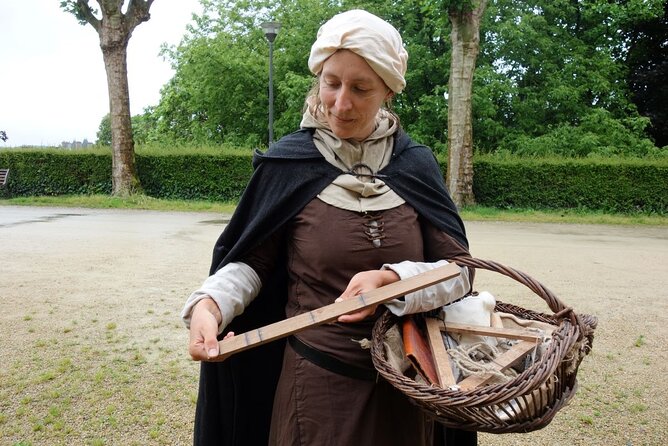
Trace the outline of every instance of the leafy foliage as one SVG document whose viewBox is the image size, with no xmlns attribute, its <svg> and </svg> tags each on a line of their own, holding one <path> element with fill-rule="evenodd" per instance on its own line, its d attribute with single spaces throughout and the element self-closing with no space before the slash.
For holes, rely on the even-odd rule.
<svg viewBox="0 0 668 446">
<path fill-rule="evenodd" d="M 148 107 L 143 114 L 132 116 L 131 121 L 133 137 L 135 144 L 140 145 L 144 145 L 156 141 L 156 134 L 154 130 L 156 128 L 155 115 L 153 112 L 153 107 Z M 97 139 L 96 144 L 99 146 L 111 146 L 111 122 L 110 115 L 108 114 L 102 118 L 96 135 Z"/>
<path fill-rule="evenodd" d="M 111 119 L 110 114 L 106 114 L 102 119 L 98 128 L 96 136 L 97 139 L 96 142 L 97 145 L 107 146 L 111 146 Z"/>
<path fill-rule="evenodd" d="M 204 10 L 180 45 L 163 50 L 177 71 L 173 79 L 163 87 L 160 103 L 145 114 L 148 141 L 183 141 L 195 143 L 227 143 L 257 146 L 267 143 L 267 98 L 268 46 L 259 24 L 272 19 L 283 23 L 274 45 L 275 122 L 274 129 L 277 138 L 298 128 L 304 97 L 314 81 L 306 65 L 310 48 L 320 25 L 338 11 L 360 7 L 386 18 L 400 30 L 410 56 L 406 90 L 395 98 L 394 107 L 408 133 L 439 152 L 444 152 L 447 139 L 447 104 L 450 52 L 448 12 L 469 10 L 473 2 L 448 0 L 365 1 L 353 0 L 330 1 L 298 0 L 259 1 L 210 0 L 203 2 Z M 473 88 L 474 140 L 476 152 L 508 151 L 536 155 L 551 153 L 587 156 L 594 154 L 639 155 L 661 155 L 646 136 L 657 127 L 641 116 L 632 101 L 627 81 L 630 63 L 639 68 L 650 55 L 639 42 L 644 42 L 641 26 L 661 18 L 667 0 L 588 0 L 576 2 L 568 0 L 490 0 L 482 27 L 481 48 Z M 656 106 L 651 110 L 641 107 L 642 114 L 661 113 Z"/>
<path fill-rule="evenodd" d="M 641 114 L 648 117 L 651 121 L 651 125 L 648 129 L 648 133 L 652 136 L 659 147 L 668 146 L 668 92 L 668 36 L 668 2 L 664 2 L 663 9 L 663 14 L 637 22 L 629 33 L 629 47 L 626 61 L 628 66 L 628 81 L 632 94 L 632 99 Z"/>
<path fill-rule="evenodd" d="M 307 88 L 311 81 L 306 65 L 307 48 L 320 23 L 319 17 L 328 17 L 331 11 L 326 3 L 313 1 L 238 1 L 222 0 L 207 3 L 204 13 L 197 20 L 191 32 L 178 47 L 165 49 L 165 53 L 172 61 L 177 75 L 163 88 L 160 104 L 153 110 L 157 117 L 157 132 L 167 138 L 200 142 L 224 142 L 256 145 L 266 141 L 267 115 L 267 100 L 268 46 L 260 26 L 262 22 L 275 19 L 283 24 L 275 44 L 275 67 L 274 76 L 277 95 L 275 107 L 277 117 L 275 127 L 279 136 L 293 130 L 298 126 L 301 108 Z M 309 11 L 308 15 L 302 14 L 303 9 Z"/>
<path fill-rule="evenodd" d="M 643 133 L 646 122 L 641 119 L 630 100 L 627 86 L 624 81 L 625 67 L 623 60 L 627 43 L 624 32 L 636 21 L 657 14 L 659 1 L 606 2 L 593 0 L 580 2 L 565 0 L 546 1 L 538 0 L 529 1 L 499 0 L 490 7 L 482 55 L 483 63 L 494 71 L 483 68 L 477 75 L 476 99 L 484 104 L 476 114 L 476 137 L 480 151 L 491 151 L 501 148 L 509 150 L 526 145 L 528 140 L 535 139 L 533 146 L 539 145 L 544 137 L 556 139 L 567 129 L 577 129 L 594 121 L 601 126 L 593 133 L 601 135 L 608 133 L 627 133 L 620 138 L 632 143 L 630 153 L 643 152 L 649 142 Z M 589 149 L 573 151 L 584 155 L 591 153 L 610 153 L 610 145 L 591 139 Z M 604 119 L 594 118 L 602 116 L 601 109 L 607 112 Z M 583 133 L 590 133 L 590 129 L 579 129 Z M 621 146 L 615 152 L 623 151 L 627 147 Z"/>
<path fill-rule="evenodd" d="M 77 19 L 82 26 L 88 23 L 87 17 L 86 15 L 76 0 L 64 0 L 60 2 L 60 6 L 63 11 L 73 14 Z M 91 11 L 95 16 L 99 15 L 99 11 L 97 9 L 90 7 Z M 85 2 L 88 3 L 88 1 Z"/>
<path fill-rule="evenodd" d="M 518 155 L 535 156 L 557 155 L 567 157 L 610 156 L 628 156 L 657 158 L 668 156 L 668 150 L 658 148 L 642 133 L 650 120 L 642 117 L 635 117 L 620 119 L 613 118 L 611 113 L 601 108 L 590 109 L 578 125 L 560 124 L 541 135 L 534 137 L 527 135 L 520 135 L 513 139 L 504 139 L 498 151 L 513 153 Z M 508 147 L 504 144 L 513 144 Z"/>
</svg>

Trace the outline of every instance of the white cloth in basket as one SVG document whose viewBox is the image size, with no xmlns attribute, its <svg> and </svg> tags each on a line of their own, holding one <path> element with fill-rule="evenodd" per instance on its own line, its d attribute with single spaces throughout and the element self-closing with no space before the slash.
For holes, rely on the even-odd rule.
<svg viewBox="0 0 668 446">
<path fill-rule="evenodd" d="M 496 303 L 495 297 L 490 293 L 486 291 L 482 291 L 476 295 L 471 295 L 451 304 L 446 305 L 442 308 L 443 318 L 445 322 L 482 326 L 487 327 L 491 326 L 492 317 Z M 487 336 L 474 335 L 468 334 L 464 335 L 454 334 L 452 336 L 459 346 L 465 347 L 483 342 L 491 347 L 496 347 L 498 342 L 496 338 Z"/>
</svg>

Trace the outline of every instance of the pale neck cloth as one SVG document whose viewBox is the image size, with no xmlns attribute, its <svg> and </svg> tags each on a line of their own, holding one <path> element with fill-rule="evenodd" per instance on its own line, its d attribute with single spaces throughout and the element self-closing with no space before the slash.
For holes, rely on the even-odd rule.
<svg viewBox="0 0 668 446">
<path fill-rule="evenodd" d="M 318 195 L 319 200 L 341 209 L 359 212 L 368 212 L 385 210 L 397 207 L 406 202 L 385 184 L 377 173 L 390 163 L 394 142 L 394 134 L 399 127 L 390 114 L 381 109 L 376 118 L 376 128 L 368 138 L 361 142 L 340 139 L 335 136 L 324 119 L 318 119 L 323 113 L 312 113 L 310 105 L 305 112 L 300 127 L 305 128 L 315 128 L 313 140 L 316 147 L 328 162 L 344 172 L 340 175 Z"/>
</svg>

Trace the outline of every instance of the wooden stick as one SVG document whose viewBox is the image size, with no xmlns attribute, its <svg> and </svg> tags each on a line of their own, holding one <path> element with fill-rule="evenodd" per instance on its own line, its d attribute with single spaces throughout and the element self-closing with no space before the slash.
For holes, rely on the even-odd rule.
<svg viewBox="0 0 668 446">
<path fill-rule="evenodd" d="M 327 323 L 335 320 L 340 316 L 358 311 L 368 307 L 384 303 L 407 294 L 455 277 L 460 274 L 460 267 L 453 263 L 445 265 L 409 278 L 392 283 L 360 295 L 354 298 L 335 303 L 253 330 L 219 341 L 219 356 L 212 361 L 221 361 L 234 354 L 290 335 L 309 328 Z"/>
<path fill-rule="evenodd" d="M 439 383 L 442 388 L 447 388 L 456 384 L 455 378 L 452 371 L 450 357 L 446 350 L 441 331 L 443 325 L 443 321 L 439 319 L 431 317 L 426 317 L 425 320 L 429 342 L 439 379 Z"/>
<path fill-rule="evenodd" d="M 541 340 L 543 335 L 532 330 L 526 329 L 501 328 L 462 324 L 454 323 L 445 321 L 445 326 L 441 325 L 441 330 L 453 333 L 482 335 L 534 342 Z"/>
<path fill-rule="evenodd" d="M 537 346 L 537 341 L 525 341 L 523 340 L 495 359 L 491 364 L 493 364 L 493 368 L 498 371 L 503 371 L 510 367 L 514 363 L 518 360 L 523 357 Z M 472 389 L 486 383 L 492 379 L 494 375 L 490 373 L 488 373 L 481 375 L 472 375 L 461 381 L 457 384 L 463 391 Z"/>
</svg>

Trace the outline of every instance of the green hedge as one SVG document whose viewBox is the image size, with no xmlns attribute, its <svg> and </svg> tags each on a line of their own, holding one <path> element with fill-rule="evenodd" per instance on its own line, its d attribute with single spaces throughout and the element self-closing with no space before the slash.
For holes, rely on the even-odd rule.
<svg viewBox="0 0 668 446">
<path fill-rule="evenodd" d="M 239 198 L 252 172 L 251 162 L 252 154 L 243 155 L 206 155 L 190 154 L 146 155 L 136 154 L 136 160 L 140 181 L 146 194 L 158 198 L 234 201 Z M 109 153 L 82 153 L 57 150 L 0 150 L 0 168 L 10 168 L 8 184 L 0 192 L 0 197 L 79 194 L 110 194 L 112 189 L 111 172 L 111 157 Z"/>
<path fill-rule="evenodd" d="M 645 161 L 616 159 L 604 160 L 578 159 L 501 159 L 490 156 L 479 156 L 474 159 L 474 191 L 477 203 L 484 206 L 503 208 L 557 209 L 574 208 L 628 213 L 637 212 L 666 214 L 668 210 L 668 160 Z M 138 154 L 136 159 L 141 183 L 147 195 L 159 198 L 235 201 L 239 198 L 252 172 L 251 154 L 170 154 Z M 0 197 L 22 196 L 111 193 L 111 158 L 109 152 L 68 152 L 60 150 L 10 150 L 0 150 L 0 168 L 10 168 L 8 184 L 0 190 Z"/>
<path fill-rule="evenodd" d="M 664 214 L 668 211 L 668 165 L 667 161 L 607 160 L 564 159 L 558 160 L 522 160 L 502 161 L 491 158 L 482 158 L 474 162 L 474 194 L 478 203 L 486 206 L 500 208 L 569 209 L 576 208 L 598 210 L 617 213 L 652 212 Z"/>
<path fill-rule="evenodd" d="M 137 155 L 136 159 L 140 181 L 147 195 L 160 198 L 181 199 L 193 199 L 231 201 L 239 199 L 252 173 L 252 155 L 198 155 L 194 154 L 182 155 Z"/>
<path fill-rule="evenodd" d="M 10 168 L 6 186 L 0 190 L 0 196 L 64 195 L 69 194 L 107 194 L 111 192 L 111 158 L 109 154 L 81 153 L 51 150 L 0 150 L 0 168 Z"/>
</svg>

